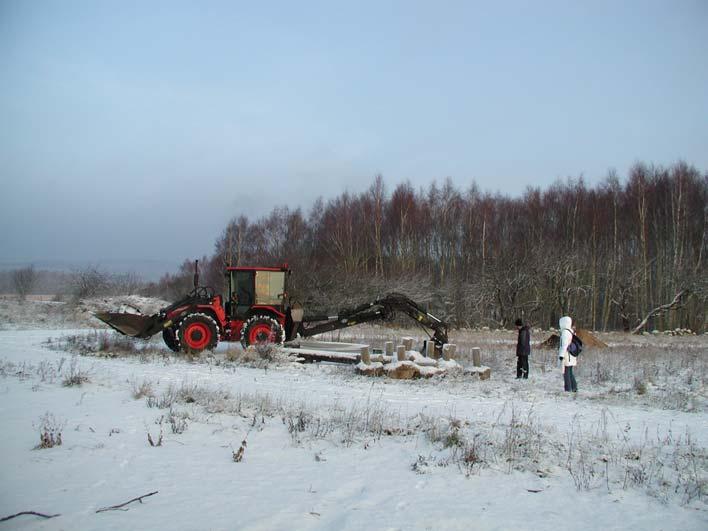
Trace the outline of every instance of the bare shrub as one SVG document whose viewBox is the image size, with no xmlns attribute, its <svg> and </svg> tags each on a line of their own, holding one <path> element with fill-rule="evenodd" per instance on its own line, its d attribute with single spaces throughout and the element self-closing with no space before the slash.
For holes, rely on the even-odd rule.
<svg viewBox="0 0 708 531">
<path fill-rule="evenodd" d="M 57 372 L 56 368 L 52 363 L 47 360 L 43 360 L 38 363 L 37 369 L 37 374 L 41 382 L 53 383 L 57 376 Z"/>
<path fill-rule="evenodd" d="M 509 473 L 513 470 L 523 470 L 534 468 L 540 460 L 544 450 L 547 446 L 545 442 L 544 429 L 538 423 L 532 407 L 525 414 L 521 416 L 512 402 L 510 406 L 510 418 L 508 423 L 500 421 L 507 408 L 507 404 L 505 403 L 493 427 L 497 434 L 501 429 L 501 437 L 496 436 L 492 444 L 500 446 L 501 454 Z"/>
<path fill-rule="evenodd" d="M 149 430 L 146 425 L 147 438 L 148 442 L 151 447 L 157 447 L 162 446 L 163 442 L 163 427 L 164 417 L 160 416 L 155 422 L 155 424 L 159 424 L 159 434 L 156 443 L 152 436 Z"/>
<path fill-rule="evenodd" d="M 109 276 L 108 285 L 111 293 L 115 295 L 129 295 L 137 293 L 143 288 L 144 284 L 140 276 L 133 272 L 128 273 L 114 274 Z"/>
<path fill-rule="evenodd" d="M 72 295 L 74 302 L 99 295 L 108 293 L 110 285 L 109 274 L 96 266 L 88 266 L 82 269 L 74 271 L 70 282 Z"/>
<path fill-rule="evenodd" d="M 132 389 L 132 396 L 135 400 L 145 397 L 150 397 L 154 396 L 154 393 L 151 381 L 143 379 L 139 384 L 137 380 L 133 380 L 131 383 Z"/>
<path fill-rule="evenodd" d="M 176 412 L 172 409 L 170 409 L 167 418 L 171 428 L 171 432 L 174 434 L 181 434 L 187 429 L 188 425 L 187 418 L 188 420 L 189 416 L 186 412 Z"/>
<path fill-rule="evenodd" d="M 18 295 L 20 301 L 24 301 L 31 292 L 37 281 L 37 274 L 33 265 L 27 267 L 15 270 L 12 273 L 12 282 L 15 290 Z"/>
<path fill-rule="evenodd" d="M 571 431 L 568 436 L 568 445 L 567 462 L 566 466 L 574 482 L 575 486 L 578 491 L 585 491 L 590 489 L 593 480 L 595 476 L 595 472 L 592 460 L 593 453 L 588 452 L 588 449 L 578 441 L 583 441 L 583 436 L 574 422 Z"/>
<path fill-rule="evenodd" d="M 81 386 L 85 383 L 89 382 L 88 373 L 78 367 L 78 362 L 76 357 L 72 357 L 68 370 L 62 381 L 62 385 L 65 387 Z"/>
<path fill-rule="evenodd" d="M 485 446 L 490 446 L 484 444 L 485 440 L 481 433 L 477 433 L 470 439 L 465 439 L 461 445 L 453 446 L 453 452 L 451 458 L 452 461 L 457 464 L 461 471 L 467 476 L 484 467 L 486 463 L 486 459 L 483 454 Z"/>
<path fill-rule="evenodd" d="M 183 382 L 177 391 L 177 398 L 185 403 L 194 403 L 198 401 L 204 394 L 204 390 L 195 383 L 187 382 Z"/>
<path fill-rule="evenodd" d="M 425 434 L 428 440 L 432 443 L 441 443 L 443 448 L 459 448 L 464 446 L 466 442 L 462 434 L 463 422 L 460 420 L 452 417 L 444 418 L 419 414 L 419 426 Z"/>
<path fill-rule="evenodd" d="M 40 444 L 35 447 L 35 449 L 45 449 L 54 447 L 62 444 L 62 432 L 66 422 L 57 420 L 53 414 L 46 412 L 40 419 L 37 427 L 40 435 Z"/>
<path fill-rule="evenodd" d="M 294 440 L 297 438 L 297 434 L 304 432 L 308 425 L 310 421 L 310 415 L 306 413 L 302 408 L 295 416 L 290 416 L 287 418 L 288 432 L 290 433 Z"/>
<path fill-rule="evenodd" d="M 166 390 L 162 392 L 159 396 L 151 395 L 147 396 L 146 403 L 149 408 L 168 409 L 178 400 L 179 392 L 175 385 L 170 383 Z"/>
<path fill-rule="evenodd" d="M 676 481 L 675 492 L 681 496 L 681 503 L 688 504 L 695 500 L 703 500 L 708 494 L 708 480 L 704 472 L 708 465 L 708 457 L 705 450 L 695 446 L 692 442 L 688 441 L 686 445 L 674 454 L 675 458 L 673 464 L 673 468 L 676 475 Z"/>
<path fill-rule="evenodd" d="M 443 422 L 443 420 L 436 416 L 432 416 L 421 413 L 418 416 L 419 422 L 418 427 L 426 436 L 431 443 L 437 443 L 442 441 L 444 437 L 445 429 Z"/>
</svg>

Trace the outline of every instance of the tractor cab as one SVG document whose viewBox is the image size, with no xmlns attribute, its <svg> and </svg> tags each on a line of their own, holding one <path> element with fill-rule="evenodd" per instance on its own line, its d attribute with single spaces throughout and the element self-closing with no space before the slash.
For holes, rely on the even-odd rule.
<svg viewBox="0 0 708 531">
<path fill-rule="evenodd" d="M 286 294 L 286 278 L 289 272 L 287 265 L 277 268 L 241 267 L 228 267 L 227 272 L 229 292 L 226 308 L 228 317 L 234 320 L 245 320 L 259 309 L 271 309 L 280 314 L 285 314 Z"/>
</svg>

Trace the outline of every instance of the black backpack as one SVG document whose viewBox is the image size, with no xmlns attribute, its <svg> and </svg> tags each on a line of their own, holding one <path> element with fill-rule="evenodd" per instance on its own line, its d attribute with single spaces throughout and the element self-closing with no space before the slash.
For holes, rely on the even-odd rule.
<svg viewBox="0 0 708 531">
<path fill-rule="evenodd" d="M 572 334 L 572 338 L 567 350 L 568 350 L 569 354 L 575 357 L 579 356 L 582 351 L 583 347 L 583 342 L 578 336 L 571 332 Z"/>
</svg>

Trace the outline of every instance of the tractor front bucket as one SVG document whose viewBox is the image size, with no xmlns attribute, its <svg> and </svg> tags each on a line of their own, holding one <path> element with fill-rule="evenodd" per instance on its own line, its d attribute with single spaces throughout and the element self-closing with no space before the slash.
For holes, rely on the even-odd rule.
<svg viewBox="0 0 708 531">
<path fill-rule="evenodd" d="M 157 314 L 150 316 L 128 313 L 120 313 L 102 312 L 94 314 L 97 318 L 104 322 L 117 331 L 124 335 L 146 339 L 163 329 L 163 323 Z"/>
</svg>

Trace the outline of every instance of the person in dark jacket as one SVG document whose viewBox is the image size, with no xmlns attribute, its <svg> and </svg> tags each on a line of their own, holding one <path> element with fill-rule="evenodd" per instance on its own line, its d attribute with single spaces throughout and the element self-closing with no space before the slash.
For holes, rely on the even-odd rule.
<svg viewBox="0 0 708 531">
<path fill-rule="evenodd" d="M 530 353 L 530 331 L 528 326 L 523 324 L 522 319 L 516 319 L 515 324 L 518 331 L 518 337 L 516 350 L 517 360 L 517 379 L 522 378 L 527 379 L 529 372 L 529 365 L 528 360 Z"/>
</svg>

